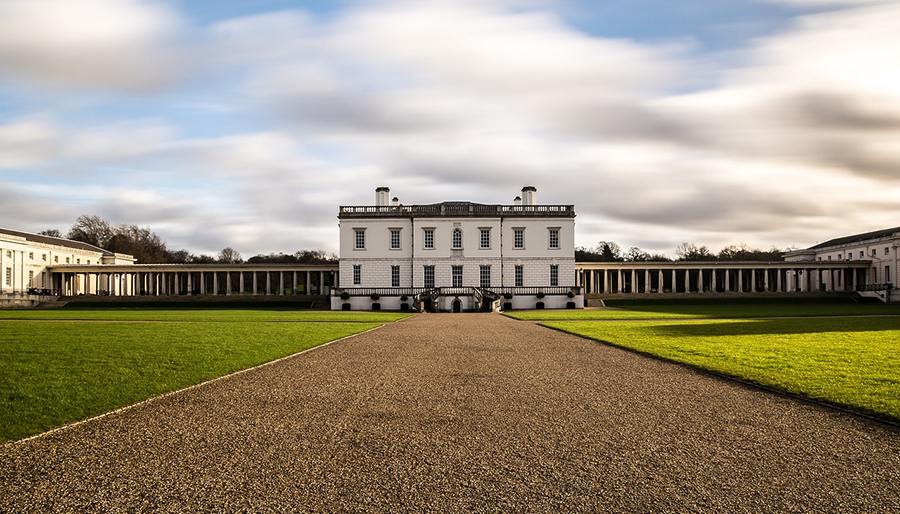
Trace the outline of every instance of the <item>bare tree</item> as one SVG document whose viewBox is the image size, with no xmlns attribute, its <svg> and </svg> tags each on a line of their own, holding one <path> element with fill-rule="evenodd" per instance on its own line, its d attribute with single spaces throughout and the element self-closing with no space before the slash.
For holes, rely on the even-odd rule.
<svg viewBox="0 0 900 514">
<path fill-rule="evenodd" d="M 223 263 L 239 263 L 243 262 L 242 256 L 239 252 L 234 249 L 230 247 L 226 247 L 219 252 L 218 258 L 218 262 Z"/>
<path fill-rule="evenodd" d="M 38 232 L 39 235 L 43 235 L 53 237 L 62 238 L 62 236 L 61 232 L 57 229 L 49 229 Z"/>
</svg>

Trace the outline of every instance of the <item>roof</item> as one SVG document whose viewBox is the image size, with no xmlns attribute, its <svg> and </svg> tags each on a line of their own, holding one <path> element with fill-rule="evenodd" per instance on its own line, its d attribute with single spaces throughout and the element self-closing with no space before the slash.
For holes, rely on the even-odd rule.
<svg viewBox="0 0 900 514">
<path fill-rule="evenodd" d="M 575 217 L 574 205 L 491 205 L 460 201 L 450 201 L 441 203 L 424 205 L 370 206 L 341 206 L 338 218 L 400 218 L 423 217 L 431 218 L 438 217 Z"/>
<path fill-rule="evenodd" d="M 97 252 L 106 255 L 113 255 L 113 253 L 99 247 L 87 243 L 61 238 L 8 229 L 4 228 L 0 228 L 0 233 L 19 237 L 23 238 L 27 241 L 38 243 L 60 246 L 82 250 Z"/>
<path fill-rule="evenodd" d="M 810 250 L 866 241 L 885 238 L 900 234 L 900 227 L 894 227 L 896 228 L 883 229 L 875 231 L 858 234 L 836 238 L 810 247 Z"/>
</svg>

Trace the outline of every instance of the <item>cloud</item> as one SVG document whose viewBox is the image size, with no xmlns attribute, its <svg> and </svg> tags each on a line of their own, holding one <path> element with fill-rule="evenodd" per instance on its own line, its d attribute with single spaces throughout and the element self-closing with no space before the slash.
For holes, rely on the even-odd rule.
<svg viewBox="0 0 900 514">
<path fill-rule="evenodd" d="M 0 4 L 0 76 L 37 82 L 56 88 L 81 88 L 107 90 L 143 91 L 158 89 L 171 83 L 184 71 L 185 57 L 178 40 L 183 23 L 178 15 L 161 3 L 138 0 L 6 0 Z"/>
<path fill-rule="evenodd" d="M 0 168 L 23 168 L 43 163 L 53 158 L 56 153 L 57 130 L 53 123 L 45 116 L 34 116 L 0 126 Z"/>
</svg>

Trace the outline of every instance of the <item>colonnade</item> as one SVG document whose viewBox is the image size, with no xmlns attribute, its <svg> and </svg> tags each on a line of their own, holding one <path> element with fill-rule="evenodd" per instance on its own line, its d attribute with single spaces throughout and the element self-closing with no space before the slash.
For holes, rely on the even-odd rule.
<svg viewBox="0 0 900 514">
<path fill-rule="evenodd" d="M 586 294 L 641 294 L 734 292 L 738 293 L 769 292 L 777 293 L 804 292 L 854 291 L 866 284 L 868 265 L 843 263 L 832 266 L 819 262 L 809 264 L 796 262 L 770 263 L 725 263 L 712 262 L 707 265 L 698 263 L 657 263 L 630 262 L 626 263 L 578 263 L 576 271 L 578 285 L 584 287 Z"/>
<path fill-rule="evenodd" d="M 329 295 L 332 285 L 337 283 L 337 266 L 313 266 L 269 268 L 265 267 L 216 269 L 212 266 L 191 269 L 149 265 L 127 266 L 74 266 L 58 267 L 51 270 L 53 293 L 64 296 L 94 295 L 128 296 L 221 295 Z"/>
</svg>

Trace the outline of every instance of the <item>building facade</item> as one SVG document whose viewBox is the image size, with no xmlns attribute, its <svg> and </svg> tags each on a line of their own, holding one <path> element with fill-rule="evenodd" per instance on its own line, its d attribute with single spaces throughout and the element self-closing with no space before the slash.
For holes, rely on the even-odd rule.
<svg viewBox="0 0 900 514">
<path fill-rule="evenodd" d="M 332 302 L 334 309 L 369 310 L 376 304 L 390 309 L 412 307 L 425 299 L 424 307 L 439 310 L 472 310 L 481 308 L 489 299 L 514 308 L 535 308 L 539 303 L 548 308 L 564 308 L 571 303 L 582 306 L 581 295 L 576 286 L 574 251 L 574 205 L 538 205 L 536 188 L 529 186 L 509 205 L 490 205 L 467 202 L 447 202 L 425 205 L 401 205 L 396 197 L 391 200 L 389 188 L 377 188 L 374 206 L 341 206 L 339 212 L 340 236 L 340 281 Z"/>
<path fill-rule="evenodd" d="M 51 271 L 54 266 L 77 265 L 132 265 L 136 260 L 130 255 L 115 253 L 86 243 L 60 238 L 7 229 L 0 228 L 0 270 L 3 274 L 0 280 L 0 292 L 5 294 L 52 293 L 61 294 L 54 285 Z M 82 290 L 95 290 L 103 288 L 103 284 L 91 283 L 81 285 Z"/>
<path fill-rule="evenodd" d="M 898 278 L 898 248 L 900 248 L 900 227 L 896 227 L 831 239 L 803 250 L 792 251 L 785 254 L 785 260 L 789 262 L 814 262 L 820 265 L 829 265 L 854 262 L 867 264 L 861 272 L 854 275 L 838 272 L 831 280 L 856 285 L 855 289 L 880 296 L 887 300 L 900 299 L 900 295 L 893 290 Z"/>
</svg>

